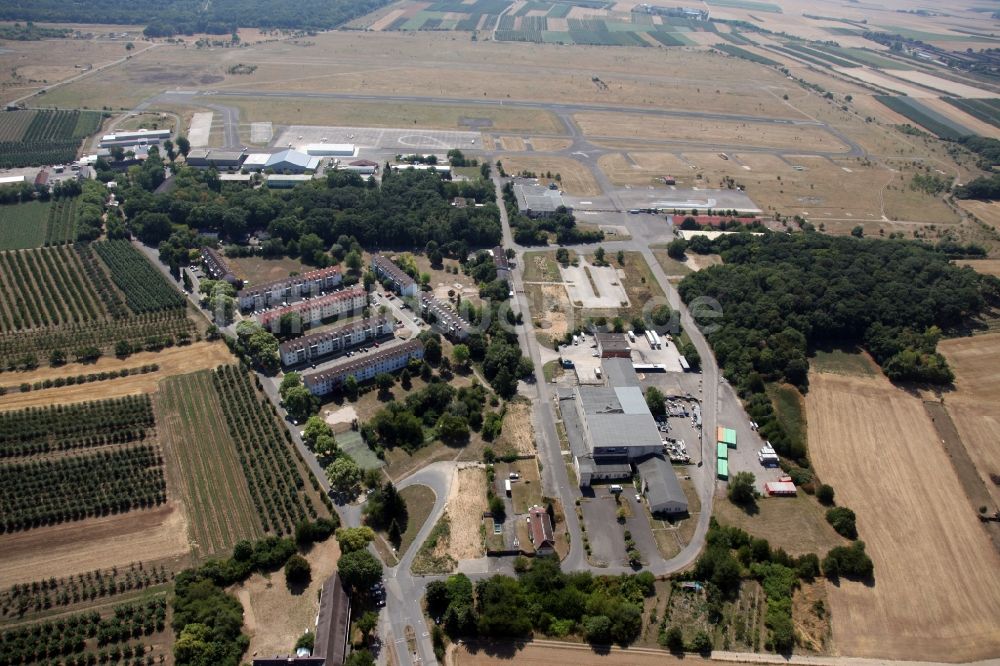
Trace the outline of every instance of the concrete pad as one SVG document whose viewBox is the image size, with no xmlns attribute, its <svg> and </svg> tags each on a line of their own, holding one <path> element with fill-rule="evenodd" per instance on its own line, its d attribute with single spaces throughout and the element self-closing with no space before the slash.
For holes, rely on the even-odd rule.
<svg viewBox="0 0 1000 666">
<path fill-rule="evenodd" d="M 575 305 L 579 304 L 588 309 L 628 307 L 629 300 L 616 269 L 612 267 L 599 267 L 591 265 L 581 260 L 578 266 L 560 267 L 561 276 L 566 284 L 566 288 L 571 302 Z"/>
<path fill-rule="evenodd" d="M 273 137 L 273 127 L 271 122 L 255 122 L 251 124 L 251 135 L 250 142 L 256 144 L 266 144 L 270 143 Z"/>
<path fill-rule="evenodd" d="M 188 133 L 188 138 L 191 147 L 204 147 L 208 146 L 210 134 L 214 116 L 214 112 L 198 112 L 193 115 L 190 127 Z"/>
<path fill-rule="evenodd" d="M 439 153 L 443 156 L 449 149 L 455 148 L 474 149 L 479 147 L 480 132 L 407 129 L 322 126 L 289 126 L 277 139 L 275 146 L 287 147 L 290 143 L 293 148 L 301 150 L 307 145 L 315 143 L 346 143 L 373 149 L 391 149 L 398 153 Z"/>
</svg>

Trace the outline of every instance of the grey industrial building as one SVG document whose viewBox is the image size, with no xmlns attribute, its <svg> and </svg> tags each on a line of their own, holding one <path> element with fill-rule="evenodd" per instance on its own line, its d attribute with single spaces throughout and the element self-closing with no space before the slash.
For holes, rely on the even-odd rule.
<svg viewBox="0 0 1000 666">
<path fill-rule="evenodd" d="M 242 152 L 236 151 L 228 151 L 199 148 L 195 148 L 190 150 L 185 159 L 187 165 L 192 167 L 201 168 L 232 169 L 239 169 L 247 156 Z"/>
<path fill-rule="evenodd" d="M 663 456 L 664 446 L 660 433 L 650 411 L 629 360 L 621 358 L 612 358 L 602 361 L 609 386 L 584 386 L 560 389 L 558 393 L 560 409 L 566 428 L 580 487 L 589 487 L 593 481 L 628 479 L 638 472 L 651 511 L 655 513 L 683 513 L 687 511 L 687 501 L 671 465 Z"/>
<path fill-rule="evenodd" d="M 538 185 L 515 184 L 513 188 L 519 211 L 530 217 L 538 217 L 552 215 L 561 207 L 567 209 L 561 194 L 558 190 Z"/>
</svg>

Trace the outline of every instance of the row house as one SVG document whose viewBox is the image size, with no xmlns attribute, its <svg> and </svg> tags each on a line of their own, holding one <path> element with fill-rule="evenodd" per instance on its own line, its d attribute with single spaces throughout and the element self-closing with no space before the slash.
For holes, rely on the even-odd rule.
<svg viewBox="0 0 1000 666">
<path fill-rule="evenodd" d="M 279 353 L 282 363 L 287 366 L 291 366 L 309 362 L 358 346 L 368 341 L 391 335 L 394 330 L 393 322 L 385 317 L 360 320 L 328 330 L 296 338 L 279 345 Z"/>
<path fill-rule="evenodd" d="M 348 377 L 353 377 L 359 383 L 372 379 L 381 373 L 390 373 L 402 369 L 413 359 L 423 359 L 424 347 L 420 340 L 410 340 L 398 345 L 384 348 L 357 358 L 347 360 L 331 368 L 313 373 L 303 374 L 303 383 L 312 394 L 319 396 L 327 394 L 342 386 Z"/>
<path fill-rule="evenodd" d="M 326 291 L 337 288 L 342 282 L 342 273 L 335 266 L 307 272 L 297 276 L 253 286 L 240 290 L 237 295 L 239 306 L 243 311 L 260 310 L 298 300 L 310 296 L 316 296 Z"/>
<path fill-rule="evenodd" d="M 362 286 L 353 287 L 264 312 L 258 317 L 261 324 L 265 329 L 279 326 L 280 319 L 287 314 L 296 314 L 300 316 L 303 326 L 312 326 L 332 318 L 359 312 L 368 305 L 368 295 Z"/>
<path fill-rule="evenodd" d="M 388 281 L 391 282 L 393 291 L 404 297 L 412 297 L 416 295 L 418 290 L 418 285 L 414 280 L 389 258 L 379 254 L 372 255 L 371 266 L 372 270 L 380 282 Z"/>
</svg>

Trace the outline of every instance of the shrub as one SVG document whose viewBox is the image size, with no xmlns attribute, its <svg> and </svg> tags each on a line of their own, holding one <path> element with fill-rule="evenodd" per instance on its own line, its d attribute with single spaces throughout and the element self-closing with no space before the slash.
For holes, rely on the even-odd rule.
<svg viewBox="0 0 1000 666">
<path fill-rule="evenodd" d="M 827 506 L 833 506 L 835 501 L 835 493 L 833 488 L 827 484 L 821 484 L 816 491 L 816 496 L 820 503 Z"/>
<path fill-rule="evenodd" d="M 851 509 L 844 507 L 835 507 L 828 510 L 825 517 L 837 533 L 849 539 L 857 539 L 857 534 L 855 519 L 855 514 Z"/>
<path fill-rule="evenodd" d="M 829 578 L 834 579 L 841 576 L 853 579 L 867 579 L 873 574 L 873 563 L 865 551 L 865 545 L 863 541 L 856 541 L 849 546 L 842 546 L 832 549 L 823 560 L 822 565 L 823 573 Z"/>
</svg>

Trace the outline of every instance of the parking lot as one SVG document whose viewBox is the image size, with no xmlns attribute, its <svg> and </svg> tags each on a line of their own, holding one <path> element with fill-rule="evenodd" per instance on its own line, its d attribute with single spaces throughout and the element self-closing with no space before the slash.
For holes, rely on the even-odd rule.
<svg viewBox="0 0 1000 666">
<path fill-rule="evenodd" d="M 763 493 L 765 483 L 776 480 L 785 473 L 778 467 L 763 467 L 757 457 L 757 453 L 764 443 L 756 431 L 752 429 L 731 386 L 723 380 L 720 386 L 720 411 L 717 424 L 737 431 L 737 448 L 728 450 L 730 478 L 738 472 L 749 471 L 755 475 L 757 491 Z"/>
<path fill-rule="evenodd" d="M 628 564 L 623 534 L 624 529 L 617 521 L 617 506 L 606 485 L 593 485 L 594 498 L 585 498 L 581 503 L 585 524 L 588 528 L 586 536 L 589 540 L 591 548 L 590 561 L 599 566 L 624 566 Z M 626 488 L 626 492 L 633 488 L 629 483 Z"/>
</svg>

